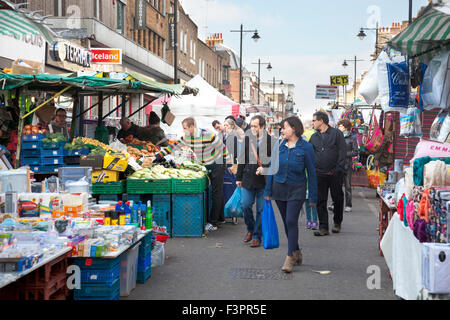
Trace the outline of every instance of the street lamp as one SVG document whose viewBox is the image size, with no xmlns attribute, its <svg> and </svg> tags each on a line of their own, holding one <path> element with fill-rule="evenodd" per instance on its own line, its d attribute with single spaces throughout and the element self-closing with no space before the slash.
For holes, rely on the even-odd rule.
<svg viewBox="0 0 450 320">
<path fill-rule="evenodd" d="M 275 85 L 276 81 L 280 81 L 279 85 L 282 86 L 284 86 L 284 84 L 283 80 L 276 80 L 274 76 L 273 79 L 273 95 L 272 97 L 274 102 L 275 98 Z M 277 111 L 279 107 L 278 99 L 277 100 Z"/>
<path fill-rule="evenodd" d="M 268 65 L 267 68 L 268 71 L 271 71 L 272 69 L 271 63 L 261 63 L 259 58 L 257 63 L 251 63 L 254 64 L 258 64 L 258 105 L 260 105 L 260 68 L 261 64 L 264 65 Z"/>
<path fill-rule="evenodd" d="M 241 24 L 240 29 L 241 30 L 232 30 L 229 32 L 239 32 L 240 34 L 240 78 L 239 85 L 240 83 L 239 94 L 239 103 L 242 103 L 242 50 L 243 44 L 242 46 L 243 40 L 243 33 L 253 32 L 254 33 L 252 37 L 252 38 L 256 43 L 260 38 L 260 37 L 257 30 L 243 30 L 243 24 Z"/>
<path fill-rule="evenodd" d="M 354 101 L 356 101 L 356 80 L 357 70 L 356 65 L 357 61 L 365 61 L 363 60 L 357 60 L 357 58 L 355 55 L 355 59 L 345 59 L 343 64 L 342 65 L 344 68 L 348 66 L 347 61 L 347 60 L 352 61 L 354 61 L 355 76 L 354 79 Z"/>
<path fill-rule="evenodd" d="M 364 32 L 364 30 L 374 30 L 376 31 L 376 35 L 375 52 L 375 61 L 378 56 L 378 33 L 379 29 L 378 27 L 378 23 L 377 21 L 376 28 L 363 28 L 361 27 L 359 32 L 357 36 L 360 40 L 365 40 L 363 39 L 367 36 L 366 35 Z"/>
</svg>

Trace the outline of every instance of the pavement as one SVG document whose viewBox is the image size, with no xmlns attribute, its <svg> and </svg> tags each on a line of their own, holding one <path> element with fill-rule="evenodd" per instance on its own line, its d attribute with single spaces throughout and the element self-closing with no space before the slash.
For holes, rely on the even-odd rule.
<svg viewBox="0 0 450 320">
<path fill-rule="evenodd" d="M 242 218 L 237 225 L 227 223 L 202 238 L 169 238 L 165 246 L 165 265 L 152 268 L 152 274 L 145 284 L 138 284 L 128 297 L 120 299 L 125 300 L 285 300 L 396 300 L 392 285 L 384 258 L 380 256 L 378 246 L 378 216 L 379 202 L 373 189 L 354 187 L 353 192 L 353 212 L 344 214 L 341 233 L 322 237 L 315 237 L 312 230 L 305 229 L 306 221 L 303 209 L 299 222 L 299 243 L 303 253 L 303 265 L 294 267 L 293 274 L 284 274 L 281 270 L 287 251 L 287 240 L 278 210 L 274 204 L 280 238 L 280 248 L 265 251 L 264 247 L 252 248 L 242 241 L 246 233 L 246 227 Z M 329 274 L 320 274 L 312 271 L 330 271 Z M 330 229 L 332 226 L 332 213 L 329 214 Z"/>
</svg>

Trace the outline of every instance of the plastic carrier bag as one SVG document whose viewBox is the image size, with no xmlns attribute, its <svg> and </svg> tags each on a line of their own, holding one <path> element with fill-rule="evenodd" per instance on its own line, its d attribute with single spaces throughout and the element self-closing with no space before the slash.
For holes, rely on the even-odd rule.
<svg viewBox="0 0 450 320">
<path fill-rule="evenodd" d="M 378 65 L 378 72 L 379 96 L 382 108 L 385 112 L 394 111 L 405 112 L 409 105 L 410 91 L 409 74 L 407 70 L 406 62 L 402 62 L 398 63 L 383 63 Z"/>
<path fill-rule="evenodd" d="M 273 209 L 271 201 L 265 200 L 264 208 L 261 214 L 262 226 L 262 237 L 264 249 L 273 249 L 279 247 L 279 237 L 278 230 Z"/>
<path fill-rule="evenodd" d="M 442 142 L 446 142 L 448 135 L 449 137 L 450 129 L 450 116 L 448 112 L 448 110 L 444 109 L 445 110 L 441 110 L 433 122 L 430 131 L 430 140 L 432 140 Z"/>
<path fill-rule="evenodd" d="M 155 244 L 154 248 L 151 253 L 151 268 L 159 266 L 164 265 L 165 259 L 165 255 L 164 244 L 160 242 L 156 241 Z"/>
<path fill-rule="evenodd" d="M 237 187 L 234 192 L 233 194 L 226 204 L 224 210 L 224 214 L 225 218 L 236 218 L 240 217 L 243 218 L 244 214 L 241 205 L 241 188 Z"/>
<path fill-rule="evenodd" d="M 421 137 L 422 135 L 421 125 L 420 118 L 420 111 L 415 107 L 408 108 L 406 113 L 400 113 L 400 136 L 407 137 Z"/>
</svg>

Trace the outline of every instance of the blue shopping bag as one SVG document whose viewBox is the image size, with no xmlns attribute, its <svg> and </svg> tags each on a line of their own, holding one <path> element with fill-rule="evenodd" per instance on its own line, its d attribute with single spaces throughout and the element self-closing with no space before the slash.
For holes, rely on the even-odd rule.
<svg viewBox="0 0 450 320">
<path fill-rule="evenodd" d="M 271 201 L 265 200 L 264 208 L 261 214 L 262 224 L 262 237 L 264 249 L 273 249 L 279 247 L 279 236 L 277 226 L 273 209 Z"/>
<path fill-rule="evenodd" d="M 243 218 L 244 214 L 241 205 L 241 188 L 237 187 L 234 192 L 233 194 L 226 204 L 224 210 L 224 214 L 225 218 L 236 218 L 240 217 Z"/>
</svg>

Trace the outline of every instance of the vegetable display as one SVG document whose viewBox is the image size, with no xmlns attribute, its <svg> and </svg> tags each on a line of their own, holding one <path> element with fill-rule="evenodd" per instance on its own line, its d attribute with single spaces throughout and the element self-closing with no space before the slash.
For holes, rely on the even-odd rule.
<svg viewBox="0 0 450 320">
<path fill-rule="evenodd" d="M 62 133 L 48 133 L 48 131 L 46 137 L 41 141 L 44 143 L 55 143 L 67 141 Z"/>
<path fill-rule="evenodd" d="M 198 172 L 190 170 L 184 169 L 165 168 L 165 167 L 161 165 L 156 166 L 151 168 L 145 168 L 137 171 L 128 177 L 128 179 L 169 179 L 173 178 L 178 179 L 202 179 L 206 174 L 202 171 Z"/>
</svg>

